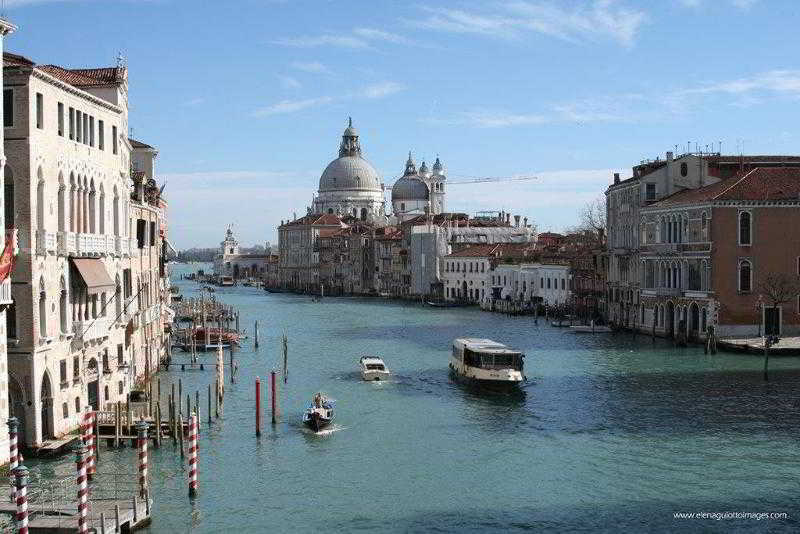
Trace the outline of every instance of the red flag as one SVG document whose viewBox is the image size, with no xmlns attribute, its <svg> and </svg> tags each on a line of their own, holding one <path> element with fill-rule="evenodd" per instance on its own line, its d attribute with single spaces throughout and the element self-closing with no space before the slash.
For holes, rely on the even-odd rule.
<svg viewBox="0 0 800 534">
<path fill-rule="evenodd" d="M 13 250 L 14 246 L 14 234 L 13 230 L 7 233 L 4 250 L 0 256 L 0 282 L 4 281 L 10 274 L 13 268 L 14 260 Z"/>
</svg>

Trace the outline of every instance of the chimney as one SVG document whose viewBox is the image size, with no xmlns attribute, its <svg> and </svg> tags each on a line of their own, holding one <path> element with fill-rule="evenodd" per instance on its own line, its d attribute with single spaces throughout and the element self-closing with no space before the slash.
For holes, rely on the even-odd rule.
<svg viewBox="0 0 800 534">
<path fill-rule="evenodd" d="M 510 214 L 506 213 L 506 224 L 510 224 Z"/>
<path fill-rule="evenodd" d="M 620 182 L 620 177 L 618 172 L 615 172 L 614 175 L 614 184 L 619 184 Z"/>
<path fill-rule="evenodd" d="M 524 227 L 528 228 L 528 218 L 526 217 L 523 219 L 524 223 Z"/>
<path fill-rule="evenodd" d="M 667 151 L 666 154 L 666 158 L 669 162 L 673 161 L 673 159 L 674 155 L 672 151 Z"/>
<path fill-rule="evenodd" d="M 515 222 L 515 227 L 517 227 L 517 229 L 520 225 L 520 221 L 521 217 L 520 215 L 516 215 L 514 216 Z"/>
</svg>

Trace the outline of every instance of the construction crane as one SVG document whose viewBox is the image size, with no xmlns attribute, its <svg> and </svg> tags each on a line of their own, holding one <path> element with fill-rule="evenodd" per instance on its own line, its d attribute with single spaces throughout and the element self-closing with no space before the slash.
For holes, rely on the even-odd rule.
<svg viewBox="0 0 800 534">
<path fill-rule="evenodd" d="M 537 180 L 538 176 L 526 175 L 516 175 L 508 177 L 470 177 L 466 176 L 462 178 L 468 178 L 467 180 L 455 181 L 449 181 L 445 182 L 450 185 L 472 184 L 479 183 L 494 183 L 501 182 L 524 181 Z"/>
</svg>

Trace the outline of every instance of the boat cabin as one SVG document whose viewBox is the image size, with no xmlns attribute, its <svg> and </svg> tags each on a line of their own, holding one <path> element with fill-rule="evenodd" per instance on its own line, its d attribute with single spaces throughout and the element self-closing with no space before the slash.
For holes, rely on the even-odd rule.
<svg viewBox="0 0 800 534">
<path fill-rule="evenodd" d="M 463 365 L 469 367 L 491 370 L 512 369 L 518 371 L 523 371 L 524 354 L 501 344 L 488 339 L 463 338 L 453 341 L 453 358 Z"/>
</svg>

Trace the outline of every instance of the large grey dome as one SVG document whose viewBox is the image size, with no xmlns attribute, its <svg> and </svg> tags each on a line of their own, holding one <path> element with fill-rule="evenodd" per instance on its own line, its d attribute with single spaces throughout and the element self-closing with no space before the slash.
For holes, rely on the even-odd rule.
<svg viewBox="0 0 800 534">
<path fill-rule="evenodd" d="M 399 201 L 427 201 L 429 197 L 429 193 L 428 186 L 422 181 L 416 177 L 412 176 L 403 176 L 395 183 L 392 189 L 392 202 Z"/>
<path fill-rule="evenodd" d="M 319 192 L 343 190 L 360 190 L 381 192 L 380 180 L 377 172 L 368 161 L 357 155 L 340 157 L 330 163 L 323 172 L 319 182 Z"/>
</svg>

